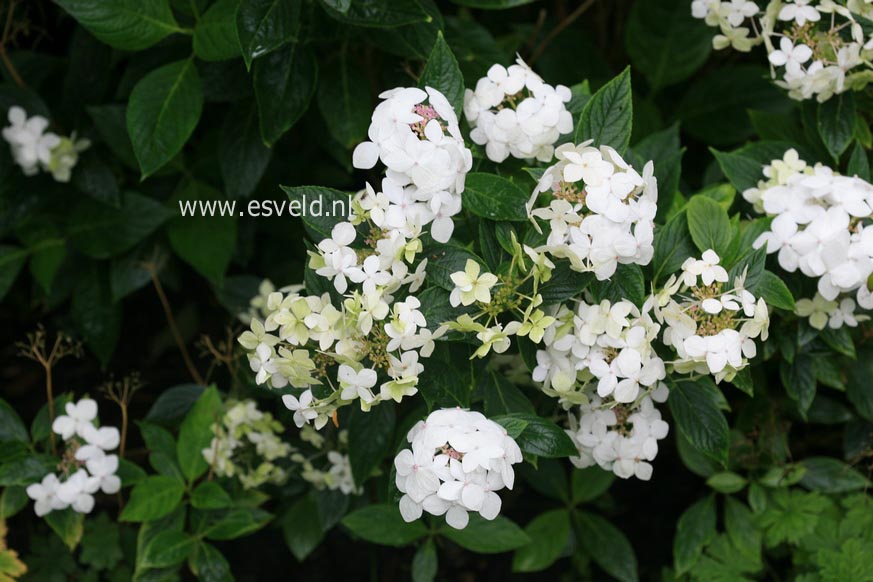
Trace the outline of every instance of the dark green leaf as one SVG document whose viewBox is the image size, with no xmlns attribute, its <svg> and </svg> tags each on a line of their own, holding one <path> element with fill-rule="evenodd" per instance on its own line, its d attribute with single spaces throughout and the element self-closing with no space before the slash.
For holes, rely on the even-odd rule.
<svg viewBox="0 0 873 582">
<path fill-rule="evenodd" d="M 459 117 L 463 109 L 464 93 L 464 80 L 453 52 L 445 40 L 441 31 L 438 34 L 425 67 L 419 80 L 419 88 L 431 87 L 439 91 L 446 97 Z"/>
<path fill-rule="evenodd" d="M 187 480 L 193 481 L 209 468 L 202 451 L 210 446 L 213 436 L 213 425 L 220 420 L 222 412 L 222 404 L 220 395 L 215 387 L 211 386 L 205 390 L 183 420 L 176 449 L 180 467 Z"/>
<path fill-rule="evenodd" d="M 580 120 L 575 133 L 575 142 L 579 143 L 591 139 L 595 148 L 604 145 L 613 146 L 621 155 L 627 149 L 631 136 L 633 113 L 630 68 L 628 67 L 619 75 L 600 88 L 586 103 L 580 115 Z"/>
<path fill-rule="evenodd" d="M 532 541 L 516 550 L 513 559 L 512 568 L 514 572 L 534 572 L 544 570 L 556 561 L 565 548 L 570 531 L 570 517 L 566 509 L 559 509 L 546 512 L 538 516 L 527 525 L 524 531 Z"/>
<path fill-rule="evenodd" d="M 310 50 L 302 47 L 297 43 L 292 43 L 281 50 L 273 52 L 257 61 L 254 70 L 254 86 L 259 112 L 261 136 L 266 144 L 272 145 L 287 131 L 293 127 L 305 112 L 316 89 L 318 70 L 316 61 Z"/>
<path fill-rule="evenodd" d="M 356 485 L 361 486 L 380 463 L 389 451 L 392 441 L 395 423 L 395 413 L 394 406 L 389 403 L 384 403 L 365 413 L 358 409 L 352 411 L 349 423 L 349 459 L 352 475 Z"/>
<path fill-rule="evenodd" d="M 384 545 L 401 547 L 427 535 L 427 529 L 422 521 L 405 522 L 402 517 L 396 504 L 373 504 L 362 508 L 346 516 L 341 523 L 355 535 L 369 542 Z"/>
<path fill-rule="evenodd" d="M 505 517 L 500 516 L 490 521 L 484 519 L 476 514 L 471 514 L 469 523 L 465 529 L 457 530 L 449 527 L 442 530 L 444 536 L 464 548 L 473 552 L 485 554 L 501 553 L 516 549 L 530 542 L 530 537 L 514 523 Z"/>
<path fill-rule="evenodd" d="M 687 2 L 683 0 L 661 0 L 654 2 L 637 2 L 632 5 L 625 32 L 625 45 L 632 63 L 648 80 L 654 91 L 688 78 L 708 59 L 712 46 L 712 30 L 698 19 L 693 18 Z"/>
<path fill-rule="evenodd" d="M 336 61 L 322 70 L 318 84 L 318 95 L 317 104 L 327 127 L 334 139 L 347 149 L 366 139 L 372 110 L 368 81 L 364 69 L 352 60 L 353 56 L 344 50 L 339 53 Z"/>
<path fill-rule="evenodd" d="M 799 484 L 810 490 L 834 494 L 865 489 L 870 486 L 870 481 L 854 468 L 837 459 L 828 457 L 812 457 L 804 460 L 800 463 L 806 470 Z"/>
<path fill-rule="evenodd" d="M 221 129 L 219 140 L 219 157 L 225 193 L 231 199 L 245 198 L 253 192 L 264 173 L 270 160 L 271 150 L 264 145 L 260 133 L 257 110 L 252 102 L 245 106 L 240 106 L 241 111 L 235 108 L 227 115 Z"/>
<path fill-rule="evenodd" d="M 436 576 L 438 569 L 438 557 L 434 541 L 430 539 L 416 551 L 412 564 L 412 578 L 413 582 L 433 582 Z"/>
<path fill-rule="evenodd" d="M 729 250 L 732 239 L 732 230 L 727 213 L 723 207 L 709 197 L 697 195 L 691 198 L 687 206 L 686 214 L 690 235 L 695 244 L 701 252 L 712 249 L 722 257 L 726 256 Z"/>
<path fill-rule="evenodd" d="M 160 475 L 148 477 L 136 485 L 132 490 L 127 504 L 119 517 L 120 521 L 141 522 L 156 520 L 169 514 L 174 510 L 181 500 L 184 492 L 184 484 L 180 481 L 171 477 Z"/>
<path fill-rule="evenodd" d="M 472 213 L 485 218 L 500 221 L 524 221 L 528 219 L 526 206 L 531 194 L 508 179 L 493 174 L 479 173 L 471 173 L 466 176 L 465 188 L 463 196 L 463 206 Z"/>
<path fill-rule="evenodd" d="M 184 561 L 194 548 L 196 543 L 196 539 L 182 532 L 170 531 L 165 531 L 159 533 L 146 544 L 143 555 L 139 557 L 141 565 L 148 568 L 158 568 L 174 566 Z"/>
<path fill-rule="evenodd" d="M 688 508 L 678 520 L 673 548 L 674 564 L 677 574 L 685 573 L 693 567 L 702 554 L 703 550 L 716 534 L 716 514 L 715 499 L 713 495 L 709 495 Z"/>
<path fill-rule="evenodd" d="M 127 128 L 134 151 L 144 178 L 154 173 L 176 156 L 188 140 L 199 122 L 203 106 L 203 96 L 200 80 L 192 58 L 165 65 L 150 72 L 137 83 L 131 94 L 126 116 Z"/>
<path fill-rule="evenodd" d="M 817 120 L 818 132 L 827 150 L 835 160 L 839 159 L 853 139 L 855 126 L 855 101 L 852 91 L 835 95 L 818 105 Z"/>
<path fill-rule="evenodd" d="M 576 447 L 564 430 L 555 423 L 535 415 L 519 413 L 494 417 L 491 419 L 509 429 L 517 421 L 525 422 L 524 429 L 515 439 L 522 451 L 533 455 L 550 458 L 573 456 L 578 454 Z"/>
<path fill-rule="evenodd" d="M 299 561 L 303 561 L 320 543 L 324 536 L 324 531 L 320 525 L 318 507 L 313 495 L 309 494 L 302 497 L 294 503 L 284 515 L 281 522 L 285 541 L 295 558 Z"/>
<path fill-rule="evenodd" d="M 595 514 L 580 511 L 577 515 L 577 537 L 582 546 L 600 568 L 615 578 L 623 582 L 637 582 L 638 578 L 636 557 L 632 546 L 623 533 L 607 520 Z"/>
<path fill-rule="evenodd" d="M 145 49 L 155 44 L 168 35 L 182 30 L 174 19 L 168 0 L 56 0 L 57 4 L 73 16 L 79 23 L 100 40 L 118 49 L 136 51 Z"/>
<path fill-rule="evenodd" d="M 219 0 L 207 9 L 199 19 L 194 29 L 193 42 L 194 51 L 197 57 L 206 61 L 220 61 L 234 58 L 240 56 L 241 52 L 237 29 L 236 17 L 239 0 Z"/>
<path fill-rule="evenodd" d="M 250 68 L 253 61 L 278 49 L 288 42 L 296 40 L 300 23 L 301 0 L 242 0 L 236 15 L 236 25 L 239 42 L 247 68 Z"/>
<path fill-rule="evenodd" d="M 695 381 L 683 380 L 672 383 L 668 403 L 678 429 L 690 444 L 708 456 L 723 464 L 727 461 L 729 438 L 729 430 L 727 422 L 719 407 L 719 402 L 723 398 L 711 379 L 707 377 Z"/>
</svg>

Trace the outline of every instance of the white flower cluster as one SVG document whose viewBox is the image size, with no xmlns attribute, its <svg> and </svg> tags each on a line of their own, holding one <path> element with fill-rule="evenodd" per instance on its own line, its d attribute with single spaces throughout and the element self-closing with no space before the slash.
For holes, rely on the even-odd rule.
<svg viewBox="0 0 873 582">
<path fill-rule="evenodd" d="M 346 296 L 339 308 L 331 303 L 330 294 L 302 296 L 296 288 L 259 295 L 253 302 L 251 329 L 240 337 L 258 381 L 279 389 L 289 385 L 307 389 L 298 396 L 287 394 L 282 398 L 299 427 L 311 421 L 320 430 L 339 407 L 359 399 L 363 411 L 387 398 L 397 402 L 416 393 L 419 376 L 424 369 L 418 358 L 429 356 L 446 328 L 429 329 L 415 293 L 425 282 L 427 259 L 416 260 L 422 251 L 421 226 L 429 223 L 434 240 L 448 242 L 455 226 L 451 217 L 460 210 L 465 177 L 472 164 L 472 156 L 461 140 L 456 114 L 444 96 L 434 89 L 398 88 L 381 94 L 384 101 L 374 110 L 368 141 L 355 148 L 353 163 L 358 168 L 371 168 L 380 160 L 388 167 L 379 193 L 369 185 L 353 197 L 350 220 L 333 225 L 330 237 L 323 239 L 310 254 L 309 266 L 318 275 L 331 281 L 336 291 Z"/>
<path fill-rule="evenodd" d="M 855 304 L 851 294 L 864 309 L 873 309 L 873 297 L 866 283 L 873 272 L 873 225 L 868 223 L 873 213 L 873 185 L 857 177 L 842 176 L 822 164 L 810 166 L 792 149 L 787 151 L 782 160 L 774 160 L 764 168 L 765 180 L 760 181 L 757 187 L 743 191 L 744 198 L 754 204 L 756 210 L 774 218 L 769 229 L 754 242 L 755 249 L 766 245 L 767 253 L 776 253 L 780 267 L 789 272 L 801 271 L 805 276 L 816 279 L 818 292 L 821 297 L 814 309 L 811 304 L 797 304 L 802 313 L 810 317 L 813 311 L 826 313 L 832 327 L 858 324 L 853 316 Z M 824 327 L 825 321 L 820 315 L 810 322 L 820 330 Z M 837 306 L 836 301 L 841 297 L 848 300 Z M 835 310 L 849 316 L 836 315 Z"/>
<path fill-rule="evenodd" d="M 109 494 L 117 493 L 122 485 L 117 473 L 119 461 L 117 454 L 106 454 L 120 445 L 120 435 L 116 427 L 98 427 L 96 423 L 98 405 L 94 400 L 85 398 L 75 403 L 70 402 L 65 405 L 66 414 L 55 417 L 51 429 L 65 441 L 66 448 L 57 473 L 49 473 L 38 483 L 33 483 L 26 488 L 26 493 L 35 503 L 35 512 L 39 517 L 56 510 L 63 510 L 69 507 L 80 513 L 90 513 L 95 505 L 94 494 L 99 491 Z"/>
<path fill-rule="evenodd" d="M 467 526 L 470 512 L 478 512 L 484 519 L 492 520 L 498 516 L 502 502 L 497 492 L 505 487 L 511 489 L 514 483 L 514 472 L 511 465 L 522 461 L 521 449 L 503 427 L 479 413 L 458 408 L 438 410 L 431 413 L 425 421 L 420 421 L 408 432 L 407 439 L 412 448 L 402 450 L 395 458 L 397 488 L 404 494 L 399 503 L 401 515 L 408 522 L 419 519 L 424 511 L 434 515 L 445 515 L 447 523 L 453 528 L 462 529 Z"/>
<path fill-rule="evenodd" d="M 249 362 L 259 384 L 266 383 L 276 389 L 289 385 L 306 390 L 298 397 L 288 393 L 282 397 L 286 407 L 294 411 L 295 424 L 299 427 L 311 422 L 320 430 L 338 408 L 359 399 L 363 411 L 388 398 L 400 403 L 402 397 L 416 394 L 419 375 L 425 370 L 418 357 L 428 357 L 434 349 L 434 341 L 443 331 L 432 332 L 428 329 L 417 298 L 411 296 L 397 302 L 379 285 L 370 294 L 355 291 L 336 309 L 328 293 L 320 296 L 275 292 L 268 298 L 266 320 L 253 319 L 250 331 L 244 332 L 238 341 L 249 351 Z"/>
<path fill-rule="evenodd" d="M 861 24 L 873 16 L 873 4 L 864 0 L 849 0 L 843 3 L 832 0 L 771 0 L 763 11 L 756 3 L 749 0 L 693 0 L 691 7 L 693 16 L 704 20 L 708 25 L 720 28 L 721 33 L 713 38 L 713 48 L 721 49 L 731 46 L 737 50 L 747 52 L 754 46 L 763 43 L 767 49 L 769 61 L 778 85 L 788 90 L 789 96 L 798 100 L 811 99 L 814 95 L 820 103 L 846 90 L 863 88 L 870 81 L 870 58 L 873 54 L 873 37 L 868 37 Z"/>
<path fill-rule="evenodd" d="M 202 454 L 218 476 L 238 479 L 245 489 L 254 488 L 266 483 L 281 484 L 285 482 L 287 475 L 286 471 L 274 462 L 288 457 L 292 451 L 290 445 L 281 440 L 282 425 L 274 419 L 270 413 L 259 410 L 255 401 L 250 400 L 235 402 L 229 402 L 220 423 L 214 423 L 212 427 L 213 438 L 208 448 L 203 449 Z"/>
<path fill-rule="evenodd" d="M 30 176 L 36 175 L 40 170 L 50 173 L 57 182 L 69 182 L 73 168 L 77 163 L 79 154 L 90 146 L 90 141 L 83 139 L 77 140 L 75 136 L 63 137 L 47 131 L 49 123 L 47 119 L 38 115 L 28 117 L 26 111 L 20 107 L 14 106 L 8 110 L 8 120 L 10 125 L 2 129 L 3 138 L 9 143 L 14 161 L 22 170 L 25 175 Z"/>
<path fill-rule="evenodd" d="M 665 343 L 676 351 L 677 357 L 673 364 L 675 370 L 682 373 L 712 374 L 716 382 L 733 379 L 737 373 L 748 365 L 748 360 L 756 356 L 757 349 L 754 339 L 759 337 L 763 341 L 768 338 L 769 314 L 764 298 L 757 298 L 744 287 L 744 275 L 735 277 L 732 287 L 725 289 L 729 284 L 729 274 L 719 263 L 721 258 L 713 250 L 706 250 L 701 259 L 689 258 L 683 263 L 681 277 L 671 276 L 655 302 L 655 314 L 666 327 L 663 338 Z"/>
<path fill-rule="evenodd" d="M 663 403 L 670 392 L 662 382 L 655 390 L 645 395 L 632 405 L 620 404 L 607 404 L 600 397 L 594 396 L 589 403 L 580 406 L 578 417 L 571 413 L 569 417 L 570 428 L 567 432 L 579 450 L 579 456 L 569 458 L 575 467 L 582 468 L 597 465 L 623 479 L 627 479 L 633 476 L 641 480 L 649 480 L 654 472 L 651 463 L 658 454 L 658 441 L 666 437 L 669 431 L 669 426 L 655 406 L 655 402 Z"/>
<path fill-rule="evenodd" d="M 651 161 L 646 164 L 641 175 L 623 160 L 615 150 L 608 146 L 592 147 L 589 141 L 579 145 L 565 144 L 558 147 L 554 155 L 559 161 L 544 172 L 528 205 L 529 215 L 548 222 L 550 228 L 546 245 L 540 249 L 549 252 L 554 258 L 567 258 L 573 271 L 593 271 L 598 280 L 606 280 L 614 274 L 618 264 L 649 264 L 653 254 L 654 219 L 657 211 L 657 183 Z M 551 195 L 547 207 L 535 208 L 539 196 L 544 193 Z"/>
<path fill-rule="evenodd" d="M 461 211 L 461 200 L 466 174 L 472 167 L 472 153 L 465 146 L 459 129 L 457 116 L 444 94 L 427 86 L 425 90 L 414 88 L 396 88 L 379 94 L 383 101 L 375 108 L 368 132 L 370 140 L 360 143 L 353 152 L 353 167 L 364 169 L 373 168 L 379 160 L 386 166 L 386 176 L 381 185 L 382 192 L 377 193 L 368 185 L 359 207 L 368 212 L 370 220 L 380 229 L 401 231 L 406 236 L 416 236 L 422 226 L 433 223 L 429 232 L 437 242 L 448 242 L 454 227 L 451 217 Z"/>
<path fill-rule="evenodd" d="M 552 160 L 554 145 L 562 134 L 570 133 L 573 129 L 573 119 L 565 104 L 571 100 L 570 88 L 562 85 L 554 87 L 547 84 L 519 57 L 514 65 L 507 68 L 499 64 L 492 65 L 486 76 L 478 80 L 475 90 L 465 90 L 464 109 L 465 115 L 472 128 L 470 137 L 476 144 L 484 145 L 487 157 L 497 163 L 503 162 L 509 155 L 521 159 L 535 159 L 545 162 Z"/>
<path fill-rule="evenodd" d="M 543 342 L 545 348 L 537 351 L 537 365 L 533 371 L 533 380 L 541 382 L 544 393 L 557 398 L 566 409 L 579 404 L 578 416 L 569 413 L 570 428 L 567 432 L 577 447 L 580 456 L 570 459 L 575 466 L 582 468 L 596 464 L 622 478 L 634 476 L 647 481 L 652 475 L 652 467 L 649 463 L 657 454 L 657 441 L 667 436 L 668 428 L 653 402 L 665 402 L 669 393 L 662 380 L 666 377 L 665 365 L 652 346 L 661 327 L 650 317 L 651 299 L 640 309 L 625 299 L 613 304 L 605 300 L 598 304 L 579 301 L 573 310 L 563 305 L 559 308 L 552 324 L 546 329 Z"/>
<path fill-rule="evenodd" d="M 598 304 L 580 301 L 574 310 L 562 305 L 559 309 L 552 324 L 546 329 L 543 342 L 545 348 L 537 351 L 537 365 L 533 371 L 533 380 L 543 383 L 543 389 L 548 395 L 556 397 L 566 406 L 588 403 L 595 396 L 622 404 L 634 403 L 643 395 L 659 388 L 666 375 L 664 362 L 656 353 L 652 344 L 661 328 L 650 316 L 650 302 L 641 310 L 629 301 L 623 300 L 613 304 L 605 300 Z"/>
</svg>

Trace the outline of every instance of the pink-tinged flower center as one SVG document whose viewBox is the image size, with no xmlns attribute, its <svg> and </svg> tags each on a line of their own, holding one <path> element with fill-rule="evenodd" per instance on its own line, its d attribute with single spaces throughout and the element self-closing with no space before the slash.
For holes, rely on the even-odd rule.
<svg viewBox="0 0 873 582">
<path fill-rule="evenodd" d="M 448 445 L 443 446 L 438 450 L 447 456 L 452 459 L 459 460 L 463 459 L 464 454 L 454 449 Z"/>
<path fill-rule="evenodd" d="M 411 124 L 410 126 L 415 134 L 420 138 L 425 139 L 425 129 L 428 123 L 432 120 L 438 120 L 442 129 L 445 131 L 446 127 L 440 116 L 432 106 L 423 103 L 415 106 L 414 111 L 416 114 L 422 117 L 421 121 Z"/>
</svg>

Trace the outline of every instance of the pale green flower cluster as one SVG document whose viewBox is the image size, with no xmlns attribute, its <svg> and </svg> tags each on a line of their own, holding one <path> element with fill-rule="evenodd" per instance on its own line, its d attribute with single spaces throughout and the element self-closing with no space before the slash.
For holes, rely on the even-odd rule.
<svg viewBox="0 0 873 582">
<path fill-rule="evenodd" d="M 270 413 L 259 410 L 254 400 L 229 401 L 220 423 L 214 423 L 213 428 L 214 436 L 209 446 L 201 452 L 217 476 L 237 479 L 245 489 L 254 488 L 266 483 L 281 484 L 287 480 L 287 471 L 276 462 L 290 457 L 293 447 L 281 440 L 282 426 Z"/>
</svg>

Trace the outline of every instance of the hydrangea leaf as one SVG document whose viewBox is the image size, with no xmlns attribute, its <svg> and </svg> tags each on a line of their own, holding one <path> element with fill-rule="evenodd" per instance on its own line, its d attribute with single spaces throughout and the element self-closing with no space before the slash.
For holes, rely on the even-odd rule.
<svg viewBox="0 0 873 582">
<path fill-rule="evenodd" d="M 419 81 L 419 88 L 430 87 L 438 90 L 446 97 L 459 118 L 463 110 L 464 92 L 464 80 L 457 61 L 452 50 L 446 42 L 441 31 L 439 31 L 437 37 Z"/>
<path fill-rule="evenodd" d="M 98 39 L 118 49 L 137 51 L 149 48 L 170 34 L 183 31 L 174 18 L 169 0 L 56 0 L 58 4 Z"/>
<path fill-rule="evenodd" d="M 236 29 L 243 57 L 247 68 L 251 68 L 253 61 L 278 49 L 288 42 L 297 40 L 302 2 L 298 0 L 242 0 L 236 15 Z"/>
<path fill-rule="evenodd" d="M 622 155 L 629 145 L 632 129 L 633 111 L 630 68 L 626 67 L 624 71 L 600 88 L 585 104 L 575 131 L 575 142 L 579 143 L 591 139 L 595 148 L 604 145 L 613 147 Z"/>
<path fill-rule="evenodd" d="M 512 568 L 514 572 L 536 572 L 546 569 L 558 559 L 564 550 L 570 533 L 570 515 L 566 509 L 557 509 L 540 514 L 527 525 L 524 530 L 531 542 L 516 550 L 513 557 Z"/>
</svg>

